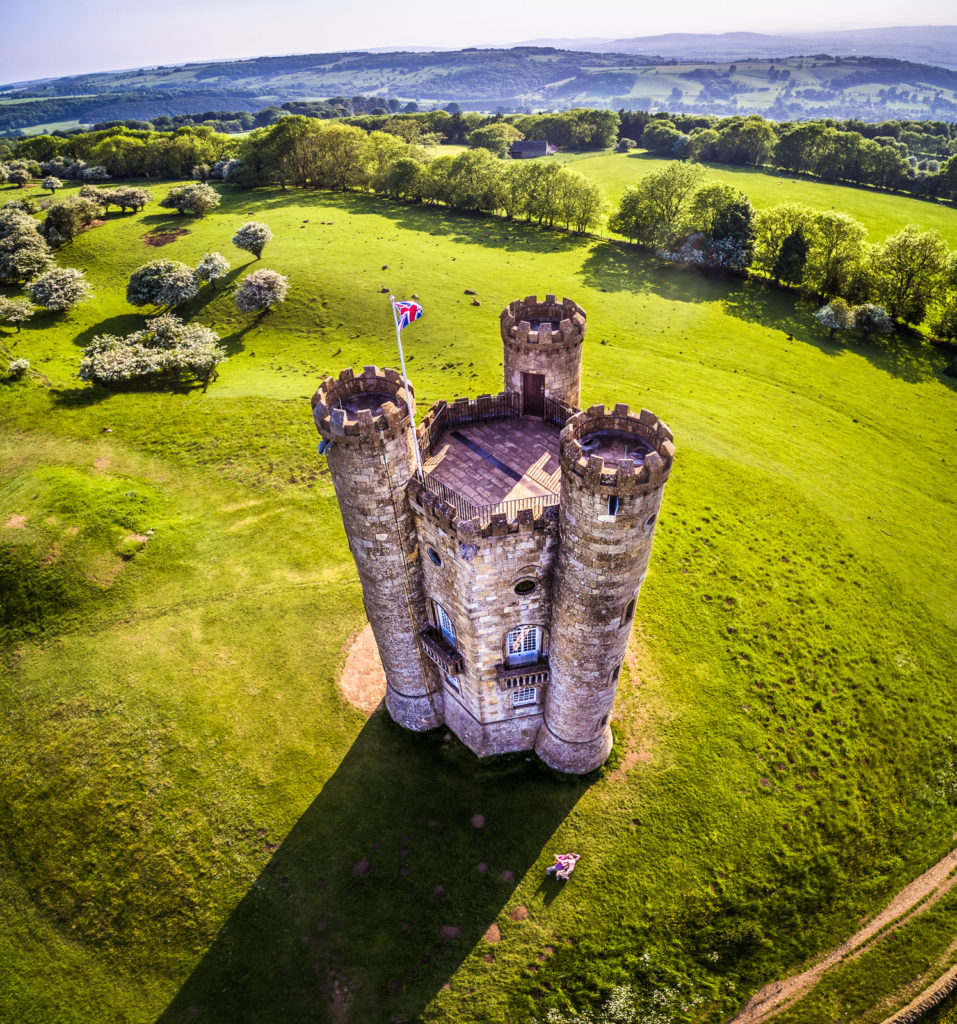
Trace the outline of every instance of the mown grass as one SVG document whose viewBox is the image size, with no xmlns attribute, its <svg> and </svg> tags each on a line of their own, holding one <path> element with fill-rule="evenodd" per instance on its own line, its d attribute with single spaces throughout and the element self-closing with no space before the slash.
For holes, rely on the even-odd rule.
<svg viewBox="0 0 957 1024">
<path fill-rule="evenodd" d="M 834 210 L 849 214 L 866 227 L 869 241 L 879 243 L 908 224 L 915 223 L 925 230 L 938 230 L 951 247 L 957 249 L 957 216 L 951 205 L 847 185 L 837 185 L 763 169 L 717 164 L 706 164 L 706 180 L 726 183 L 744 192 L 757 210 L 786 202 L 802 202 L 817 210 Z M 635 183 L 648 173 L 661 169 L 672 161 L 638 150 L 625 154 L 610 153 L 562 155 L 561 159 L 571 164 L 575 170 L 596 181 L 602 188 L 609 202 L 616 207 L 626 187 Z"/>
<path fill-rule="evenodd" d="M 954 391 L 940 357 L 915 337 L 853 347 L 832 343 L 788 294 L 667 269 L 616 244 L 350 195 L 224 191 L 223 207 L 200 222 L 148 207 L 144 215 L 112 215 L 61 252 L 61 261 L 87 268 L 96 298 L 65 317 L 46 316 L 0 342 L 47 377 L 0 387 L 0 539 L 20 596 L 0 692 L 0 844 L 4 865 L 0 1016 L 73 1021 L 477 1020 L 527 1020 L 554 1004 L 596 1001 L 616 982 L 672 992 L 672 1014 L 719 1021 L 759 985 L 838 941 L 948 848 L 957 822 L 957 791 L 951 781 L 957 592 L 952 550 Z M 620 691 L 625 759 L 599 778 L 561 783 L 522 757 L 480 764 L 443 734 L 416 738 L 344 705 L 334 686 L 349 638 L 362 624 L 361 599 L 332 489 L 316 449 L 307 398 L 321 375 L 350 364 L 395 363 L 386 285 L 400 298 L 418 292 L 426 314 L 405 336 L 418 403 L 501 387 L 497 312 L 513 297 L 547 290 L 576 297 L 589 312 L 583 399 L 648 406 L 673 427 L 679 447 L 635 636 L 636 659 Z M 290 275 L 286 306 L 254 322 L 236 313 L 226 288 L 202 293 L 186 311 L 224 336 L 232 355 L 207 393 L 102 393 L 74 379 L 81 348 L 96 332 L 133 330 L 144 318 L 123 301 L 125 276 L 157 254 L 194 264 L 206 249 L 222 249 L 244 273 L 247 257 L 228 246 L 235 226 L 255 216 L 275 231 L 261 264 Z M 559 848 L 575 848 L 584 859 L 563 890 L 544 883 L 544 867 Z M 156 251 L 141 235 L 183 226 L 190 232 Z M 849 974 L 840 998 L 870 1000 L 873 989 Z M 481 937 L 494 921 L 504 938 L 494 946 Z"/>
</svg>

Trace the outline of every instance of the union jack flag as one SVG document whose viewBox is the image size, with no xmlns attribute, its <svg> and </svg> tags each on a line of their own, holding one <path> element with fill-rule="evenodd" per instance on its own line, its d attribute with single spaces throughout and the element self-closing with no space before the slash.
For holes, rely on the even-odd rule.
<svg viewBox="0 0 957 1024">
<path fill-rule="evenodd" d="M 400 330 L 406 327 L 415 320 L 421 318 L 423 311 L 421 306 L 416 301 L 393 301 L 398 326 Z"/>
</svg>

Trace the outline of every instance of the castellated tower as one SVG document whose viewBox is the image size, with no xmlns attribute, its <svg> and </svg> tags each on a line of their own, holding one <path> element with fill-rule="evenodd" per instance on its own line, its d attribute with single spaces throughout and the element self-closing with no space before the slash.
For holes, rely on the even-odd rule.
<svg viewBox="0 0 957 1024">
<path fill-rule="evenodd" d="M 312 403 L 362 587 L 364 603 L 385 667 L 388 711 L 399 724 L 421 731 L 443 723 L 479 756 L 534 749 L 548 765 L 565 772 L 584 773 L 602 764 L 611 747 L 610 717 L 674 451 L 670 430 L 648 411 L 633 414 L 627 405 L 578 411 L 585 313 L 576 303 L 550 295 L 514 301 L 500 315 L 505 357 L 505 390 L 499 394 L 435 402 L 415 429 L 409 419 L 402 379 L 395 371 L 366 367 L 359 376 L 348 370 L 322 383 Z M 421 449 L 423 473 L 416 474 L 412 436 Z"/>
<path fill-rule="evenodd" d="M 626 405 L 619 405 L 612 412 L 599 405 L 573 417 L 562 431 L 558 558 L 553 589 L 551 665 L 552 680 L 546 697 L 544 728 L 539 732 L 535 750 L 549 766 L 583 774 L 603 763 L 613 745 L 609 721 L 632 626 L 638 597 L 648 566 L 657 517 L 674 454 L 671 431 L 646 410 L 635 416 Z"/>
<path fill-rule="evenodd" d="M 415 524 L 405 491 L 415 469 L 411 427 L 403 380 L 396 371 L 367 366 L 358 377 L 348 368 L 335 379 L 327 377 L 311 400 L 317 429 L 328 444 L 326 454 L 350 546 L 360 578 L 365 609 L 375 637 L 387 679 L 386 705 L 394 721 L 413 730 L 426 730 L 442 723 L 442 693 L 427 669 L 417 637 L 424 624 Z"/>
<path fill-rule="evenodd" d="M 501 314 L 500 326 L 504 347 L 505 389 L 521 395 L 526 415 L 543 415 L 542 402 L 547 395 L 573 408 L 579 408 L 581 385 L 582 350 L 586 327 L 585 312 L 579 305 L 566 298 L 559 303 L 554 295 L 547 295 L 541 303 L 535 295 L 513 301 Z"/>
</svg>

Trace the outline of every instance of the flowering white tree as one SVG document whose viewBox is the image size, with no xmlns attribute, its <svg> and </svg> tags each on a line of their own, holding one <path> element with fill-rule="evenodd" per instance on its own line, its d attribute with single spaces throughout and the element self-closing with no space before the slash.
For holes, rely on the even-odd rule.
<svg viewBox="0 0 957 1024">
<path fill-rule="evenodd" d="M 245 277 L 240 284 L 235 297 L 237 307 L 242 313 L 265 312 L 285 299 L 288 288 L 288 279 L 274 271 L 262 269 L 253 272 Z"/>
<path fill-rule="evenodd" d="M 23 203 L 7 203 L 0 211 L 0 280 L 15 282 L 31 279 L 46 270 L 51 260 L 49 245 L 39 232 L 37 222 L 22 207 Z"/>
<path fill-rule="evenodd" d="M 891 333 L 894 327 L 894 321 L 881 306 L 873 303 L 866 303 L 853 308 L 854 326 L 862 332 L 866 339 L 874 334 L 885 335 Z"/>
<path fill-rule="evenodd" d="M 24 358 L 20 358 L 11 361 L 8 366 L 8 373 L 11 380 L 20 380 L 30 368 L 30 361 Z"/>
<path fill-rule="evenodd" d="M 35 309 L 27 299 L 21 298 L 9 298 L 0 296 L 0 321 L 15 325 L 17 332 L 21 331 L 21 326 L 33 316 Z"/>
<path fill-rule="evenodd" d="M 127 287 L 127 301 L 134 306 L 153 305 L 162 309 L 169 310 L 186 302 L 197 294 L 198 283 L 192 269 L 179 261 L 160 259 L 144 264 L 131 274 Z"/>
<path fill-rule="evenodd" d="M 229 182 L 233 180 L 236 169 L 240 166 L 240 162 L 238 159 L 224 159 L 216 162 L 211 169 L 210 174 L 210 178 Z"/>
<path fill-rule="evenodd" d="M 210 185 L 203 183 L 199 183 L 194 185 L 182 186 L 171 189 L 167 196 L 158 203 L 161 208 L 175 209 L 180 213 L 190 212 L 199 216 L 203 216 L 220 205 L 220 195 Z"/>
<path fill-rule="evenodd" d="M 195 271 L 195 276 L 198 281 L 210 283 L 215 290 L 215 282 L 227 274 L 230 269 L 230 264 L 220 252 L 207 252 L 202 258 Z"/>
<path fill-rule="evenodd" d="M 41 184 L 42 189 L 50 191 L 52 196 L 56 190 L 64 187 L 62 182 L 57 176 L 50 175 L 45 177 Z"/>
<path fill-rule="evenodd" d="M 78 375 L 83 380 L 109 387 L 153 380 L 176 384 L 192 378 L 202 383 L 204 392 L 210 381 L 218 376 L 216 368 L 226 357 L 225 348 L 219 344 L 219 335 L 207 327 L 197 324 L 185 324 L 171 313 L 147 321 L 144 329 L 123 337 L 106 334 L 97 336 L 84 351 Z"/>
<path fill-rule="evenodd" d="M 827 304 L 823 306 L 814 314 L 814 318 L 824 327 L 829 328 L 829 334 L 832 338 L 837 330 L 848 330 L 854 326 L 854 312 L 844 299 L 837 297 Z"/>
<path fill-rule="evenodd" d="M 261 254 L 265 246 L 272 238 L 273 234 L 267 225 L 260 222 L 247 222 L 240 227 L 233 237 L 232 242 L 238 248 L 248 251 L 254 255 L 257 260 L 261 259 Z"/>
<path fill-rule="evenodd" d="M 26 290 L 30 298 L 36 304 L 52 311 L 64 311 L 71 308 L 90 296 L 92 293 L 82 271 L 72 268 L 54 267 L 41 275 L 27 285 Z"/>
</svg>

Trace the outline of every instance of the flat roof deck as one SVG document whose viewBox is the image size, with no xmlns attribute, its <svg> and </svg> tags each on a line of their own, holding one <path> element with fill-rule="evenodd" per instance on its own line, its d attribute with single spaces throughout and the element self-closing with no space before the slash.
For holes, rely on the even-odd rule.
<svg viewBox="0 0 957 1024">
<path fill-rule="evenodd" d="M 559 437 L 561 429 L 558 425 L 529 417 L 515 417 L 460 424 L 446 429 L 423 464 L 426 473 L 456 493 L 477 508 L 483 508 L 490 514 L 500 511 L 513 515 L 527 501 L 527 508 L 541 505 L 540 499 L 558 495 L 560 485 Z"/>
</svg>

